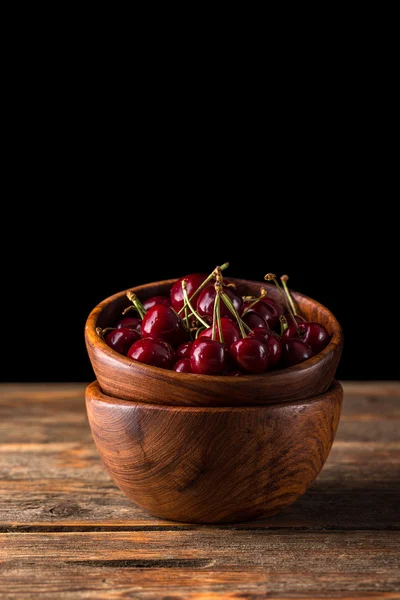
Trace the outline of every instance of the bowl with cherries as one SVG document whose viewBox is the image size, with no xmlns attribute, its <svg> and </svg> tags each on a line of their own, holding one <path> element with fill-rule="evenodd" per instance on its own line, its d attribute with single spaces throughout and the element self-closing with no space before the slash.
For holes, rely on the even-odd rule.
<svg viewBox="0 0 400 600">
<path fill-rule="evenodd" d="M 85 333 L 87 349 L 100 386 L 107 393 L 126 399 L 173 405 L 236 406 L 305 398 L 326 391 L 332 382 L 342 351 L 342 332 L 338 322 L 329 310 L 314 300 L 288 289 L 286 275 L 279 279 L 273 274 L 267 274 L 263 283 L 224 277 L 227 262 L 208 274 L 190 274 L 175 280 L 163 281 L 136 287 L 108 298 L 93 310 L 88 319 Z"/>
<path fill-rule="evenodd" d="M 96 379 L 86 390 L 87 413 L 94 440 L 108 472 L 123 492 L 137 504 L 157 516 L 180 521 L 209 523 L 248 520 L 272 515 L 293 502 L 305 492 L 323 466 L 333 443 L 341 412 L 343 388 L 333 379 L 342 353 L 343 337 L 340 325 L 330 310 L 315 300 L 287 288 L 288 277 L 268 273 L 261 282 L 227 277 L 227 262 L 208 273 L 192 273 L 179 278 L 141 285 L 111 296 L 95 307 L 88 317 L 85 330 L 86 346 Z"/>
</svg>

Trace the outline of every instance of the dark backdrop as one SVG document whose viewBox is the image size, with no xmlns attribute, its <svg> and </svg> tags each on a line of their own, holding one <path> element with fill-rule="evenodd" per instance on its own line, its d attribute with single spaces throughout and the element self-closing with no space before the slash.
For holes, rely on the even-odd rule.
<svg viewBox="0 0 400 600">
<path fill-rule="evenodd" d="M 108 202 L 109 214 L 94 207 L 85 219 L 78 207 L 45 215 L 45 208 L 33 207 L 31 226 L 28 218 L 19 238 L 22 250 L 21 258 L 12 254 L 12 246 L 3 251 L 6 282 L 6 308 L 3 312 L 3 343 L 6 350 L 1 375 L 2 381 L 87 381 L 94 378 L 85 350 L 83 335 L 85 319 L 92 308 L 106 296 L 141 283 L 183 275 L 195 271 L 209 272 L 217 265 L 230 260 L 229 275 L 261 280 L 266 272 L 289 273 L 292 287 L 320 301 L 332 310 L 344 327 L 345 347 L 338 375 L 341 379 L 394 379 L 399 378 L 397 330 L 397 300 L 393 290 L 397 280 L 395 243 L 388 229 L 383 230 L 378 214 L 360 224 L 357 215 L 353 222 L 344 210 L 334 218 L 329 212 L 321 211 L 314 220 L 302 210 L 292 212 L 283 202 L 271 221 L 268 202 L 242 204 L 239 213 L 226 201 L 209 202 L 205 211 L 193 212 L 188 202 L 180 201 L 178 213 L 169 210 L 162 212 L 149 199 L 138 204 L 122 201 Z"/>
</svg>

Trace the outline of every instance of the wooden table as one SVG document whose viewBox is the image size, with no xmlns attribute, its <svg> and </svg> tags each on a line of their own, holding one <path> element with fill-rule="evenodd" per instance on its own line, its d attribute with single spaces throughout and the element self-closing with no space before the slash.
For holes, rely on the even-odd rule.
<svg viewBox="0 0 400 600">
<path fill-rule="evenodd" d="M 92 440 L 86 419 L 83 384 L 7 385 L 0 387 L 0 599 L 141 599 L 146 600 L 217 599 L 260 600 L 264 598 L 360 598 L 367 599 L 400 599 L 400 383 L 346 383 L 343 415 L 336 441 L 324 470 L 307 494 L 289 509 L 270 519 L 235 525 L 207 526 L 174 523 L 157 519 L 137 508 L 117 489 L 102 467 Z"/>
</svg>

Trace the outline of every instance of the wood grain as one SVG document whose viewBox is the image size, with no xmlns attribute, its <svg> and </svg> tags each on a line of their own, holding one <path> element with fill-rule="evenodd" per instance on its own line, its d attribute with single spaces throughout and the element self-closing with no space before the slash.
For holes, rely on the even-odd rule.
<svg viewBox="0 0 400 600">
<path fill-rule="evenodd" d="M 141 402 L 181 406 L 233 406 L 262 405 L 279 401 L 290 401 L 307 398 L 325 392 L 332 383 L 341 355 L 343 340 L 341 327 L 330 311 L 320 303 L 294 291 L 294 298 L 305 316 L 310 320 L 321 322 L 332 336 L 330 343 L 322 352 L 303 363 L 287 369 L 281 369 L 258 375 L 235 377 L 229 377 L 194 375 L 189 376 L 139 363 L 119 354 L 107 346 L 96 333 L 96 327 L 104 327 L 112 325 L 120 317 L 122 310 L 129 304 L 124 291 L 105 300 L 94 309 L 87 320 L 85 331 L 86 346 L 96 377 L 104 393 L 120 398 Z M 262 286 L 267 288 L 269 296 L 279 302 L 278 292 L 273 285 L 236 279 L 231 279 L 237 284 L 239 293 L 243 295 L 258 295 Z M 153 295 L 166 294 L 175 280 L 168 280 L 132 288 L 142 300 Z"/>
<path fill-rule="evenodd" d="M 373 542 L 368 532 L 360 532 L 355 542 L 353 533 L 335 532 L 296 532 L 296 552 L 293 551 L 294 540 L 292 532 L 227 531 L 222 532 L 212 528 L 203 528 L 194 536 L 190 531 L 50 534 L 12 534 L 0 536 L 0 560 L 5 561 L 6 573 L 1 582 L 12 591 L 20 589 L 22 581 L 28 590 L 35 588 L 42 593 L 81 591 L 82 587 L 91 592 L 105 592 L 104 598 L 120 597 L 149 598 L 177 597 L 181 599 L 196 593 L 220 593 L 220 598 L 230 594 L 235 598 L 256 598 L 275 597 L 297 596 L 339 597 L 344 588 L 350 596 L 353 591 L 383 593 L 400 588 L 398 532 L 375 532 Z M 43 578 L 50 562 L 52 577 Z M 72 586 L 70 575 L 75 572 Z"/>
<path fill-rule="evenodd" d="M 153 517 L 133 504 L 113 484 L 100 461 L 86 420 L 83 385 L 0 385 L 0 600 L 64 599 L 210 600 L 217 599 L 254 600 L 295 598 L 320 599 L 399 600 L 400 532 L 400 384 L 375 382 L 371 385 L 364 383 L 344 384 L 345 400 L 336 439 L 324 468 L 307 493 L 291 506 L 273 517 L 251 522 L 210 526 L 173 523 Z"/>
<path fill-rule="evenodd" d="M 230 408 L 226 407 L 176 407 L 139 403 L 112 398 L 102 393 L 98 384 L 94 382 L 88 386 L 86 393 L 87 410 L 93 437 L 107 470 L 120 489 L 137 504 L 159 517 L 180 521 L 207 523 L 248 520 L 274 514 L 291 504 L 305 492 L 323 467 L 334 440 L 342 406 L 342 388 L 336 381 L 325 394 L 309 400 L 255 407 Z"/>
</svg>

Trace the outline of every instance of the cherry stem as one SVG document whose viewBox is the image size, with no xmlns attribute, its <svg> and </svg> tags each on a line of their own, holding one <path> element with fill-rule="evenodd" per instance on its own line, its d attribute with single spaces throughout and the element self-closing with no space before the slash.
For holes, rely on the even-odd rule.
<svg viewBox="0 0 400 600">
<path fill-rule="evenodd" d="M 220 343 L 224 344 L 224 339 L 222 329 L 221 313 L 220 308 L 220 300 L 221 296 L 219 292 L 216 297 L 217 307 L 217 315 L 218 329 L 219 333 Z"/>
<path fill-rule="evenodd" d="M 215 287 L 216 295 L 214 304 L 213 325 L 213 332 L 214 334 L 215 322 L 217 320 L 220 343 L 224 344 L 224 340 L 222 330 L 221 314 L 220 307 L 220 303 L 222 291 L 223 287 L 222 286 L 223 280 L 221 270 L 219 267 L 217 270 Z M 215 337 L 212 338 L 215 339 Z"/>
<path fill-rule="evenodd" d="M 269 273 L 263 278 L 268 281 L 273 281 L 273 282 L 278 290 L 285 304 L 289 314 L 291 317 L 298 333 L 299 337 L 301 336 L 301 332 L 299 328 L 294 314 L 288 302 L 279 285 L 275 274 Z"/>
<path fill-rule="evenodd" d="M 221 272 L 229 267 L 229 262 L 227 262 L 220 266 L 215 268 L 212 272 L 190 297 L 188 301 L 192 301 L 195 296 L 203 289 L 204 289 L 211 280 L 216 274 L 218 268 Z M 183 307 L 178 311 L 178 315 L 181 313 L 184 307 Z"/>
<path fill-rule="evenodd" d="M 297 312 L 296 307 L 287 285 L 287 280 L 288 282 L 289 278 L 286 274 L 280 277 L 281 281 L 287 297 L 292 309 L 293 313 L 297 316 Z"/>
<path fill-rule="evenodd" d="M 99 327 L 95 327 L 97 328 L 95 329 L 98 336 L 104 341 L 104 337 L 107 332 L 115 330 L 117 329 L 113 327 L 108 327 L 103 329 Z"/>
<path fill-rule="evenodd" d="M 212 330 L 212 340 L 214 341 L 216 340 L 216 336 L 217 316 L 217 308 L 218 302 L 217 298 L 219 298 L 217 293 L 215 298 L 213 310 Z"/>
<path fill-rule="evenodd" d="M 186 327 L 189 333 L 190 341 L 192 341 L 192 333 L 190 329 L 189 319 L 187 305 L 186 303 L 184 307 L 185 317 L 185 321 Z"/>
<path fill-rule="evenodd" d="M 191 312 L 199 322 L 207 328 L 209 327 L 209 324 L 204 320 L 201 317 L 193 307 L 187 293 L 187 284 L 186 280 L 183 280 L 181 286 L 182 284 L 182 288 L 185 302 L 184 306 L 187 305 L 191 311 Z"/>
<path fill-rule="evenodd" d="M 230 311 L 235 317 L 239 327 L 242 338 L 246 338 L 247 337 L 244 326 L 246 325 L 242 320 L 236 310 L 229 297 L 225 293 L 221 293 L 221 298 L 227 307 Z M 248 329 L 251 331 L 250 327 Z"/>
<path fill-rule="evenodd" d="M 246 309 L 243 314 L 244 315 L 251 310 L 252 307 L 256 304 L 264 297 L 267 295 L 267 290 L 266 292 L 265 288 L 261 288 L 260 295 L 259 297 L 255 298 L 254 299 L 251 303 Z"/>
<path fill-rule="evenodd" d="M 201 332 L 205 331 L 205 329 L 209 328 L 207 327 L 208 328 L 203 327 L 199 327 L 199 329 L 198 327 L 195 334 L 195 338 L 196 340 L 199 336 Z"/>
<path fill-rule="evenodd" d="M 129 290 L 128 290 L 126 294 L 126 295 L 133 305 L 139 314 L 140 318 L 143 319 L 146 313 L 146 311 L 143 305 L 137 297 L 135 293 L 133 291 Z M 125 314 L 124 311 L 123 314 Z"/>
<path fill-rule="evenodd" d="M 282 336 L 284 332 L 288 327 L 288 322 L 284 315 L 280 316 L 280 320 L 281 330 L 280 334 L 282 338 Z"/>
</svg>

